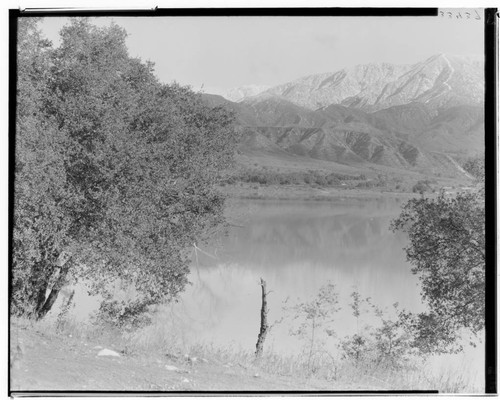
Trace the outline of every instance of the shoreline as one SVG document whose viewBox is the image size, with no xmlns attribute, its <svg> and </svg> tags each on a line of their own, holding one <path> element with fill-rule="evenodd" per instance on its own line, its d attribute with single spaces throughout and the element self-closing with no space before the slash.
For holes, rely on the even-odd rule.
<svg viewBox="0 0 500 400">
<path fill-rule="evenodd" d="M 245 184 L 240 186 L 233 185 L 229 185 L 218 187 L 219 190 L 230 199 L 243 200 L 269 200 L 292 201 L 326 201 L 344 199 L 389 199 L 387 198 L 407 200 L 421 195 L 417 193 L 385 191 L 386 190 L 347 188 L 316 188 L 304 185 L 285 186 L 277 185 L 261 185 L 257 187 L 254 185 Z"/>
</svg>

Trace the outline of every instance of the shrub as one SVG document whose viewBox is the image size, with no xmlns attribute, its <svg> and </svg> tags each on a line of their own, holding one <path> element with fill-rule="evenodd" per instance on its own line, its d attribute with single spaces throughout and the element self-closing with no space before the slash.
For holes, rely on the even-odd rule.
<svg viewBox="0 0 500 400">
<path fill-rule="evenodd" d="M 120 329 L 131 330 L 144 327 L 151 323 L 151 316 L 147 314 L 148 306 L 141 301 L 107 300 L 102 302 L 99 309 L 95 320 L 100 323 L 104 322 L 106 324 Z"/>
<path fill-rule="evenodd" d="M 428 180 L 419 180 L 413 187 L 412 189 L 413 193 L 420 193 L 422 194 L 433 189 L 431 187 L 430 184 L 431 182 Z"/>
</svg>

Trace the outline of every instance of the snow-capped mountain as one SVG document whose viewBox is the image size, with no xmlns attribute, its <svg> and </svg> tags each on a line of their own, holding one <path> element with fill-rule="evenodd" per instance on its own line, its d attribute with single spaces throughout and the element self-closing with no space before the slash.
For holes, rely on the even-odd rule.
<svg viewBox="0 0 500 400">
<path fill-rule="evenodd" d="M 331 73 L 311 75 L 266 90 L 256 95 L 254 91 L 248 91 L 249 95 L 235 103 L 218 96 L 206 95 L 204 100 L 211 105 L 223 105 L 235 111 L 238 125 L 243 134 L 240 152 L 251 154 L 263 153 L 271 157 L 283 155 L 317 159 L 349 165 L 376 164 L 398 169 L 419 171 L 427 174 L 458 175 L 462 174 L 454 159 L 484 153 L 484 91 L 483 60 L 478 57 L 463 57 L 440 54 L 413 65 L 373 64 L 361 65 Z"/>
<path fill-rule="evenodd" d="M 300 106 L 314 110 L 336 104 L 357 108 L 367 111 L 375 111 L 394 106 L 418 102 L 439 108 L 466 104 L 479 105 L 483 103 L 484 86 L 483 61 L 481 57 L 468 57 L 440 54 L 431 57 L 424 61 L 411 65 L 397 65 L 385 63 L 359 65 L 331 73 L 318 74 L 307 76 L 285 84 L 273 87 L 256 96 L 253 92 L 248 100 L 255 101 L 255 97 L 278 96 Z"/>
<path fill-rule="evenodd" d="M 226 99 L 234 102 L 238 102 L 245 98 L 254 96 L 259 94 L 265 91 L 270 88 L 270 86 L 262 85 L 247 85 L 235 88 L 234 88 L 229 91 L 223 95 Z"/>
</svg>

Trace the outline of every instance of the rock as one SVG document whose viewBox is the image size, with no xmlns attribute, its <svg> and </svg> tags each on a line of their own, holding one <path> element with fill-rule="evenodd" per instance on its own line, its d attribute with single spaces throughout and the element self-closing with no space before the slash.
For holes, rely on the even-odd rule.
<svg viewBox="0 0 500 400">
<path fill-rule="evenodd" d="M 184 383 L 189 383 L 190 381 L 186 378 L 185 378 L 181 381 Z"/>
<path fill-rule="evenodd" d="M 188 354 L 185 354 L 184 357 L 189 363 L 194 363 L 198 361 L 198 358 L 196 357 L 192 357 Z"/>
<path fill-rule="evenodd" d="M 260 374 L 256 373 L 252 376 L 255 378 L 260 378 Z"/>
<path fill-rule="evenodd" d="M 208 363 L 208 360 L 204 358 L 201 358 L 201 361 L 204 363 Z"/>
<path fill-rule="evenodd" d="M 171 365 L 165 365 L 165 368 L 169 371 L 179 371 L 179 368 L 176 367 Z"/>
<path fill-rule="evenodd" d="M 189 370 L 183 369 L 178 369 L 176 372 L 180 374 L 190 374 L 191 372 Z"/>
<path fill-rule="evenodd" d="M 117 352 L 107 349 L 103 349 L 96 355 L 101 356 L 105 356 L 120 357 L 120 353 L 119 355 Z"/>
</svg>

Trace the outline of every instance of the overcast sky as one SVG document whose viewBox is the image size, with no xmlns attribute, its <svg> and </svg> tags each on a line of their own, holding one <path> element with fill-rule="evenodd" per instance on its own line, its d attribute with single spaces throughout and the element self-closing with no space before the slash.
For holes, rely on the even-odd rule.
<svg viewBox="0 0 500 400">
<path fill-rule="evenodd" d="M 333 72 L 342 68 L 364 63 L 380 62 L 401 63 L 415 63 L 438 53 L 465 55 L 483 55 L 483 21 L 434 17 L 359 17 L 355 18 L 337 17 L 142 17 L 114 18 L 100 17 L 92 20 L 99 25 L 107 25 L 112 19 L 129 33 L 127 44 L 131 55 L 155 62 L 157 76 L 166 83 L 175 80 L 182 84 L 188 84 L 198 91 L 204 85 L 204 91 L 210 93 L 223 93 L 231 88 L 249 84 L 276 85 L 307 75 L 323 72 Z M 45 19 L 41 26 L 45 35 L 57 45 L 59 29 L 68 21 L 64 18 L 52 17 Z"/>
</svg>

